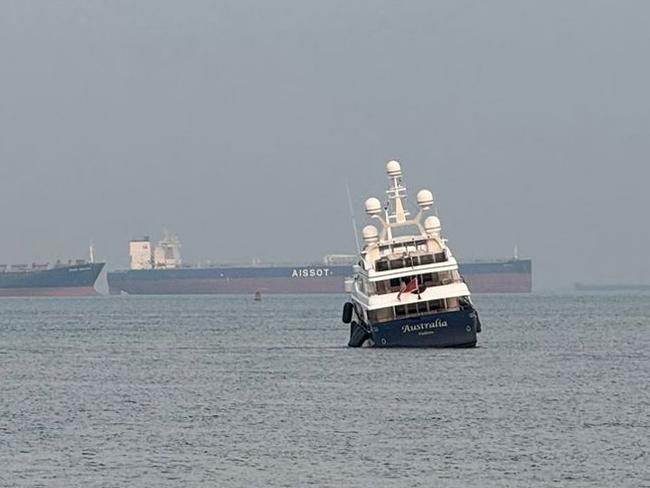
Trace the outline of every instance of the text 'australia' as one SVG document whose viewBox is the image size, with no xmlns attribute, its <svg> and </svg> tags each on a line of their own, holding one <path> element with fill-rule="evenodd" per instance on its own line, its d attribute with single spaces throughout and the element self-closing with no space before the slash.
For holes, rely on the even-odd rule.
<svg viewBox="0 0 650 488">
<path fill-rule="evenodd" d="M 414 332 L 439 328 L 448 327 L 448 324 L 446 320 L 437 319 L 432 322 L 419 323 L 413 324 L 407 324 L 402 326 L 402 333 Z"/>
</svg>

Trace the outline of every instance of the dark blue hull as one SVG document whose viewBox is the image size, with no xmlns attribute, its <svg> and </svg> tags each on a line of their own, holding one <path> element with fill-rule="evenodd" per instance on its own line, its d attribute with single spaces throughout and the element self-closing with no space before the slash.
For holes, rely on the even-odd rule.
<svg viewBox="0 0 650 488">
<path fill-rule="evenodd" d="M 353 275 L 353 266 L 337 265 L 309 265 L 305 266 L 228 266 L 216 267 L 114 271 L 107 274 L 110 294 L 251 294 L 259 291 L 266 293 L 345 293 L 344 279 Z M 531 260 L 460 264 L 460 270 L 472 292 L 530 292 L 532 285 Z"/>
<path fill-rule="evenodd" d="M 473 310 L 468 309 L 428 315 L 419 317 L 402 319 L 373 325 L 369 331 L 374 347 L 472 347 L 476 345 L 477 332 L 481 331 L 477 313 Z"/>
</svg>

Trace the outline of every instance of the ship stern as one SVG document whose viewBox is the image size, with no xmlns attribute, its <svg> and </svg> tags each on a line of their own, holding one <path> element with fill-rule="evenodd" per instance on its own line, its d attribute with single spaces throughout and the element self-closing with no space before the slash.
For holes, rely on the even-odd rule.
<svg viewBox="0 0 650 488">
<path fill-rule="evenodd" d="M 480 324 L 477 313 L 472 309 L 425 315 L 418 317 L 405 318 L 372 325 L 370 332 L 374 347 L 418 347 L 422 348 L 465 347 L 475 347 L 477 340 L 477 334 L 480 330 Z"/>
</svg>

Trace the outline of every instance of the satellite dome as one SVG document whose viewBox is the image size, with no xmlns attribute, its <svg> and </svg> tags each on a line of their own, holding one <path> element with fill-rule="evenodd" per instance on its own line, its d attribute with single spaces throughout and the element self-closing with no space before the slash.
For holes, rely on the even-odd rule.
<svg viewBox="0 0 650 488">
<path fill-rule="evenodd" d="M 387 172 L 390 177 L 397 177 L 401 176 L 402 172 L 401 170 L 401 166 L 399 162 L 395 160 L 392 160 L 388 162 L 386 166 Z"/>
<path fill-rule="evenodd" d="M 440 236 L 441 224 L 439 218 L 435 216 L 430 216 L 425 219 L 424 226 L 426 231 L 429 236 Z"/>
<path fill-rule="evenodd" d="M 418 205 L 424 209 L 430 208 L 433 204 L 434 200 L 431 191 L 425 189 L 421 189 L 417 194 L 417 199 Z"/>
<path fill-rule="evenodd" d="M 368 243 L 373 242 L 377 242 L 378 240 L 378 231 L 376 227 L 371 225 L 368 225 L 363 228 L 362 232 L 364 241 Z"/>
<path fill-rule="evenodd" d="M 365 203 L 366 213 L 369 215 L 376 215 L 382 212 L 382 206 L 380 200 L 374 197 L 372 197 L 367 199 Z"/>
</svg>

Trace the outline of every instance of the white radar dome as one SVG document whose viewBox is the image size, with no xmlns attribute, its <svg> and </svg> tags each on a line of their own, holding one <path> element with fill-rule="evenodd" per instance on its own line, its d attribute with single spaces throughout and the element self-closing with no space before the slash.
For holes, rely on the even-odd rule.
<svg viewBox="0 0 650 488">
<path fill-rule="evenodd" d="M 374 197 L 372 197 L 367 199 L 365 203 L 366 213 L 371 216 L 380 214 L 382 210 L 382 206 L 380 200 Z"/>
<path fill-rule="evenodd" d="M 368 225 L 363 228 L 362 232 L 364 241 L 368 243 L 375 242 L 379 241 L 378 240 L 378 231 L 376 227 L 371 225 Z"/>
<path fill-rule="evenodd" d="M 433 199 L 433 195 L 431 191 L 424 189 L 417 192 L 417 201 L 419 206 L 424 209 L 430 208 L 433 204 L 434 200 Z"/>
<path fill-rule="evenodd" d="M 395 160 L 392 160 L 388 162 L 386 166 L 387 172 L 390 177 L 397 177 L 401 176 L 402 172 L 401 170 L 401 166 L 399 162 Z"/>
<path fill-rule="evenodd" d="M 439 218 L 435 216 L 430 216 L 425 219 L 424 226 L 426 231 L 428 235 L 433 236 L 439 236 L 441 229 L 441 224 Z"/>
</svg>

